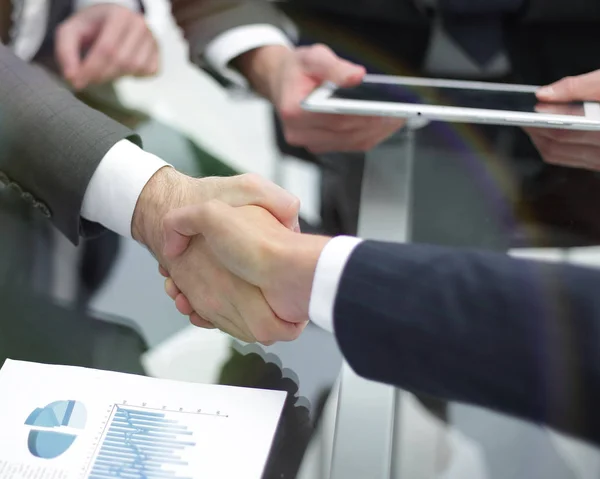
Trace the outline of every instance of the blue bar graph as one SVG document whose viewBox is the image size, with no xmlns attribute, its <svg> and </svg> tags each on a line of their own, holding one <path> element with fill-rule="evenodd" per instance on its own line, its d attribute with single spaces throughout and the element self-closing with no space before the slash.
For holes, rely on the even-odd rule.
<svg viewBox="0 0 600 479">
<path fill-rule="evenodd" d="M 192 479 L 191 477 L 178 475 L 173 469 L 188 466 L 187 462 L 182 459 L 182 453 L 188 448 L 194 447 L 195 443 L 192 438 L 193 433 L 175 420 L 166 419 L 166 413 L 115 406 L 115 410 L 101 446 L 89 476 L 90 479 Z"/>
</svg>

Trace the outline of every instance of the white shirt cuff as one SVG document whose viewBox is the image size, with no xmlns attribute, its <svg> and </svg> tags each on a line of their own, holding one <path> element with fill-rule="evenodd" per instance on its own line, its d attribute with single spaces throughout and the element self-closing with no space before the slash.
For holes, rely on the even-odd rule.
<svg viewBox="0 0 600 479">
<path fill-rule="evenodd" d="M 230 66 L 231 61 L 240 55 L 247 52 L 260 47 L 272 45 L 282 45 L 293 49 L 293 43 L 283 31 L 272 25 L 266 24 L 256 24 L 237 27 L 227 31 L 216 37 L 207 47 L 205 51 L 205 58 L 207 63 L 219 74 L 233 83 L 241 87 L 247 88 L 247 81 L 242 75 Z"/>
<path fill-rule="evenodd" d="M 120 5 L 129 9 L 135 12 L 140 12 L 140 3 L 136 0 L 76 0 L 75 6 L 75 10 L 79 11 L 83 9 L 94 5 L 110 3 Z"/>
<path fill-rule="evenodd" d="M 152 176 L 160 169 L 169 165 L 155 155 L 146 152 L 133 143 L 127 140 L 122 140 L 111 148 L 103 158 L 91 179 L 85 194 L 81 211 L 81 216 L 87 220 L 101 224 L 105 227 L 125 237 L 131 237 L 131 224 L 138 199 L 143 189 Z"/>
<path fill-rule="evenodd" d="M 315 273 L 309 306 L 309 317 L 318 326 L 330 332 L 334 333 L 334 307 L 338 289 L 342 274 L 347 262 L 355 248 L 363 241 L 359 238 L 344 236 L 340 236 L 329 241 L 322 251 L 318 261 Z"/>
</svg>

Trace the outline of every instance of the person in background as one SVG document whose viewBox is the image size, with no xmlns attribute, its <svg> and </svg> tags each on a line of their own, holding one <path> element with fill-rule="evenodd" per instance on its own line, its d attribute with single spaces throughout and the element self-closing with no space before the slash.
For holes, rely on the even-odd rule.
<svg viewBox="0 0 600 479">
<path fill-rule="evenodd" d="M 403 122 L 389 119 L 315 114 L 301 110 L 300 103 L 322 81 L 331 81 L 342 86 L 353 86 L 360 82 L 368 68 L 371 73 L 460 78 L 535 84 L 547 84 L 568 75 L 575 75 L 598 68 L 598 59 L 586 52 L 600 48 L 600 37 L 595 26 L 600 18 L 600 3 L 594 0 L 567 2 L 560 0 L 382 0 L 375 3 L 349 0 L 291 0 L 287 2 L 248 2 L 241 0 L 171 0 L 174 15 L 189 42 L 192 61 L 204 67 L 225 85 L 252 89 L 269 100 L 277 113 L 279 144 L 283 152 L 322 164 L 321 204 L 322 230 L 329 235 L 357 233 L 364 154 L 403 126 Z"/>
<path fill-rule="evenodd" d="M 140 0 L 49 0 L 34 2 L 27 0 L 0 0 L 0 38 L 20 59 L 56 68 L 63 78 L 76 89 L 83 89 L 89 85 L 105 83 L 127 75 L 148 76 L 155 74 L 159 67 L 159 53 L 157 43 L 144 18 Z"/>
</svg>

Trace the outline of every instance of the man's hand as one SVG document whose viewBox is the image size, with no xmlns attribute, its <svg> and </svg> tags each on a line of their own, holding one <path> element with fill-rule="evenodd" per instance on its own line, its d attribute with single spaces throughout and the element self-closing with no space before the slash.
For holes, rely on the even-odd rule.
<svg viewBox="0 0 600 479">
<path fill-rule="evenodd" d="M 368 151 L 391 135 L 405 124 L 405 120 L 388 118 L 338 115 L 307 112 L 301 108 L 301 102 L 313 91 L 324 82 L 329 81 L 343 87 L 351 87 L 360 84 L 366 72 L 364 67 L 353 64 L 336 56 L 327 46 L 315 45 L 310 47 L 302 47 L 292 50 L 282 46 L 269 46 L 258 48 L 240 56 L 234 63 L 247 78 L 255 89 L 273 103 L 282 121 L 285 138 L 291 145 L 304 147 L 315 153 L 350 151 Z"/>
<path fill-rule="evenodd" d="M 538 129 L 527 129 L 526 131 L 546 162 L 565 166 L 595 170 L 600 170 L 600 133 L 596 132 Z M 600 70 L 590 73 L 573 77 L 568 77 L 553 84 L 542 88 L 537 92 L 537 96 L 540 101 L 550 103 L 566 103 L 578 101 L 600 101 Z M 572 108 L 581 108 L 568 105 L 549 105 L 540 104 L 536 110 L 542 113 L 568 114 Z"/>
<path fill-rule="evenodd" d="M 167 212 L 188 205 L 201 205 L 213 199 L 218 199 L 233 206 L 254 205 L 264 208 L 276 216 L 280 222 L 292 229 L 297 225 L 299 202 L 295 197 L 270 182 L 253 175 L 245 175 L 229 178 L 215 178 L 193 179 L 181 174 L 170 168 L 162 168 L 148 183 L 142 192 L 134 213 L 132 232 L 134 238 L 148 247 L 187 297 L 199 315 L 194 316 L 195 322 L 202 326 L 210 324 L 244 341 L 268 343 L 273 341 L 292 340 L 298 337 L 305 325 L 300 322 L 295 324 L 283 321 L 274 314 L 258 288 L 246 283 L 223 267 L 210 250 L 203 236 L 183 240 L 178 236 L 177 247 L 185 249 L 185 253 L 176 257 L 163 254 L 165 247 L 163 225 Z M 224 222 L 228 222 L 229 218 L 220 218 Z"/>
<path fill-rule="evenodd" d="M 539 100 L 546 102 L 560 102 L 583 101 L 600 101 L 600 70 L 579 76 L 572 77 L 568 77 L 553 84 L 540 89 L 537 94 Z"/>
<path fill-rule="evenodd" d="M 156 74 L 159 68 L 159 51 L 157 43 L 148 27 L 142 14 L 134 12 L 120 5 L 107 3 L 88 7 L 73 15 L 58 27 L 56 35 L 56 56 L 64 77 L 73 87 L 79 90 L 93 84 L 102 84 L 126 75 L 147 76 Z"/>
<path fill-rule="evenodd" d="M 540 153 L 544 161 L 551 164 L 575 168 L 581 168 L 596 171 L 600 171 L 600 132 L 593 131 L 558 130 L 554 129 L 534 128 L 529 128 L 525 130 Z"/>
<path fill-rule="evenodd" d="M 246 282 L 260 288 L 265 298 L 277 316 L 291 323 L 303 323 L 308 320 L 309 304 L 316 266 L 321 253 L 330 238 L 311 235 L 304 235 L 287 229 L 264 209 L 251 206 L 235 208 L 216 200 L 200 205 L 185 207 L 168 214 L 164 221 L 165 235 L 165 257 L 178 258 L 182 252 L 181 236 L 201 238 L 218 260 L 232 273 Z M 167 283 L 167 292 L 176 302 L 178 308 L 183 314 L 194 315 L 193 310 L 183 294 L 171 283 Z"/>
</svg>

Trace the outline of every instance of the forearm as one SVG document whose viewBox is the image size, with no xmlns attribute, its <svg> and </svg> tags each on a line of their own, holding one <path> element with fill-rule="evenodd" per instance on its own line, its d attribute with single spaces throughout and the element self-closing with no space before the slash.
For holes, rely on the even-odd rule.
<svg viewBox="0 0 600 479">
<path fill-rule="evenodd" d="M 274 87 L 275 73 L 279 68 L 284 57 L 290 53 L 290 48 L 282 45 L 272 45 L 254 49 L 241 55 L 234 60 L 232 64 L 247 80 L 253 90 L 262 96 L 269 98 Z"/>
<path fill-rule="evenodd" d="M 2 107 L 0 119 L 0 171 L 23 192 L 24 199 L 32 203 L 44 205 L 55 225 L 73 242 L 77 243 L 83 228 L 80 213 L 86 189 L 97 167 L 108 151 L 121 140 L 127 138 L 139 144 L 140 138 L 128 129 L 80 102 L 69 92 L 56 84 L 41 70 L 27 64 L 13 55 L 7 48 L 0 46 L 0 103 Z"/>
<path fill-rule="evenodd" d="M 600 398 L 600 366 L 597 343 L 600 331 L 600 272 L 567 266 L 515 260 L 501 255 L 465 252 L 431 247 L 388 245 L 366 242 L 358 247 L 346 267 L 341 283 L 335 308 L 335 329 L 343 354 L 360 375 L 411 390 L 486 407 L 548 425 L 600 443 L 600 415 L 594 406 Z"/>
<path fill-rule="evenodd" d="M 138 199 L 132 219 L 131 230 L 133 238 L 147 247 L 156 255 L 162 254 L 164 243 L 162 223 L 164 217 L 169 211 L 191 203 L 193 199 L 188 195 L 196 189 L 192 184 L 195 180 L 182 174 L 171 168 L 162 168 L 150 179 L 143 189 Z"/>
</svg>

